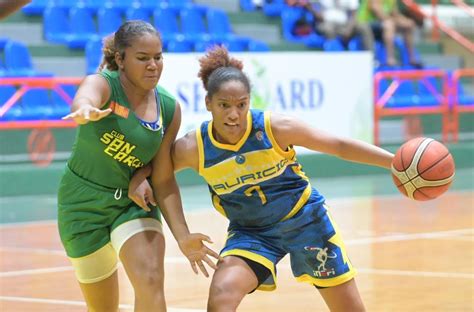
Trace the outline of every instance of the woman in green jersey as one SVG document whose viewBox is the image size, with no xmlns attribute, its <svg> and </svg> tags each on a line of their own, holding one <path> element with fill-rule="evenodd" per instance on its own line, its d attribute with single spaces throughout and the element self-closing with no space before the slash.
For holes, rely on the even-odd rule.
<svg viewBox="0 0 474 312">
<path fill-rule="evenodd" d="M 210 238 L 200 233 L 190 234 L 184 217 L 178 188 L 175 180 L 170 151 L 179 129 L 181 117 L 180 108 L 173 97 L 157 84 L 163 69 L 162 42 L 158 32 L 148 23 L 141 21 L 128 21 L 104 41 L 103 60 L 99 73 L 86 77 L 79 87 L 72 105 L 72 112 L 63 118 L 75 120 L 79 126 L 72 152 L 60 184 L 58 195 L 58 224 L 62 242 L 73 265 L 84 296 L 90 311 L 117 311 L 119 299 L 117 265 L 119 257 L 135 291 L 135 311 L 166 311 L 163 287 L 165 242 L 163 237 L 160 210 L 167 222 L 183 253 L 189 260 L 193 270 L 198 274 L 198 265 L 204 275 L 209 276 L 202 262 L 215 269 L 214 264 L 208 256 L 219 257 L 216 253 L 206 247 L 202 241 L 210 242 Z M 149 163 L 160 170 L 154 170 L 151 177 L 154 192 L 145 179 L 133 187 L 133 193 L 128 192 L 130 179 L 137 169 Z M 144 199 L 143 209 L 131 200 Z"/>
</svg>

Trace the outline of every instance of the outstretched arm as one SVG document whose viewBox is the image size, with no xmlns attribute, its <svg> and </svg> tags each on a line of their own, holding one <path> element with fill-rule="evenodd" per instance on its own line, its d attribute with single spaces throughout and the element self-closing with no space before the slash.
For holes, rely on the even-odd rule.
<svg viewBox="0 0 474 312">
<path fill-rule="evenodd" d="M 290 116 L 285 116 L 272 113 L 271 118 L 272 131 L 277 142 L 283 150 L 292 145 L 305 147 L 309 149 L 327 154 L 333 155 L 346 160 L 390 169 L 392 160 L 394 155 L 386 150 L 359 140 L 335 136 L 314 128 L 310 126 L 302 121 Z"/>
<path fill-rule="evenodd" d="M 171 157 L 171 149 L 179 128 L 181 120 L 181 115 L 179 105 L 177 105 L 173 120 L 167 130 L 159 150 L 153 161 L 152 169 L 152 182 L 154 193 L 162 213 L 182 252 L 188 259 L 195 273 L 198 273 L 197 266 L 207 278 L 208 273 L 202 261 L 207 263 L 212 268 L 216 269 L 216 265 L 211 260 L 208 256 L 209 255 L 218 259 L 219 255 L 204 245 L 202 241 L 213 243 L 208 236 L 198 233 L 190 233 L 184 216 L 179 189 L 175 178 L 173 165 Z"/>
<path fill-rule="evenodd" d="M 63 119 L 72 119 L 79 124 L 85 124 L 91 121 L 97 121 L 105 117 L 110 114 L 112 110 L 109 108 L 104 110 L 100 109 L 107 101 L 110 97 L 110 88 L 105 78 L 99 75 L 95 74 L 86 77 L 81 83 L 74 98 L 71 109 L 71 113 L 63 117 Z"/>
</svg>

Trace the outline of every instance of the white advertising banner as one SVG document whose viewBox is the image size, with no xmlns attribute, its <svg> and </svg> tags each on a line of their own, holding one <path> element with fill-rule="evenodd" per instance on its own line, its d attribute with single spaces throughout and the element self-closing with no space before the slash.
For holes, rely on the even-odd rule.
<svg viewBox="0 0 474 312">
<path fill-rule="evenodd" d="M 295 116 L 315 127 L 336 135 L 360 139 L 369 143 L 373 141 L 372 59 L 370 53 L 361 52 L 353 53 L 348 52 L 338 53 L 306 52 L 274 52 L 270 53 L 233 53 L 232 56 L 243 61 L 244 71 L 250 79 L 252 87 L 252 96 L 251 107 Z M 177 97 L 182 109 L 182 125 L 178 137 L 198 127 L 202 121 L 211 119 L 211 115 L 206 109 L 204 100 L 205 91 L 197 75 L 199 68 L 198 59 L 204 54 L 166 54 L 164 60 L 164 70 L 159 84 Z"/>
</svg>

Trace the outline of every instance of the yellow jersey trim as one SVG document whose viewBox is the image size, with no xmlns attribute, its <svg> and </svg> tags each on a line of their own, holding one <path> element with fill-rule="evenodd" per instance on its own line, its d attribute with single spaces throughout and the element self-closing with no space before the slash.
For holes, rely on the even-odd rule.
<svg viewBox="0 0 474 312">
<path fill-rule="evenodd" d="M 213 205 L 218 212 L 222 215 L 227 218 L 227 216 L 225 210 L 221 204 L 220 202 L 220 198 L 216 195 L 212 195 L 212 199 Z"/>
<path fill-rule="evenodd" d="M 351 268 L 350 271 L 347 272 L 342 275 L 333 278 L 327 279 L 319 279 L 306 274 L 296 277 L 297 282 L 304 282 L 321 287 L 333 287 L 344 283 L 352 279 L 353 279 L 357 272 L 356 270 Z"/>
<path fill-rule="evenodd" d="M 279 154 L 288 159 L 294 159 L 296 153 L 293 147 L 289 147 L 289 150 L 285 151 L 281 148 L 274 137 L 271 127 L 271 122 L 270 117 L 271 113 L 269 111 L 265 111 L 264 114 L 264 120 L 265 130 L 273 146 L 273 147 Z"/>
<path fill-rule="evenodd" d="M 274 281 L 274 285 L 261 285 L 256 289 L 264 291 L 272 291 L 276 289 L 276 277 L 274 264 L 268 259 L 260 255 L 246 250 L 238 249 L 231 249 L 221 254 L 222 257 L 229 256 L 240 256 L 249 259 L 258 263 L 264 266 L 269 269 L 272 275 Z"/>
<path fill-rule="evenodd" d="M 310 184 L 308 184 L 298 201 L 294 206 L 290 212 L 284 217 L 280 220 L 280 222 L 288 219 L 294 216 L 305 204 L 308 200 L 312 192 L 312 188 Z"/>
<path fill-rule="evenodd" d="M 207 131 L 210 139 L 213 145 L 219 148 L 236 152 L 237 151 L 241 148 L 246 141 L 252 129 L 252 118 L 250 110 L 247 115 L 247 127 L 245 132 L 241 139 L 234 145 L 230 144 L 226 144 L 218 142 L 214 137 L 212 132 L 213 124 L 213 120 L 209 122 Z"/>
<path fill-rule="evenodd" d="M 201 176 L 204 170 L 204 150 L 202 137 L 201 133 L 201 129 L 199 126 L 196 130 L 196 137 L 198 149 L 198 163 L 199 163 L 198 167 L 198 172 Z"/>
</svg>

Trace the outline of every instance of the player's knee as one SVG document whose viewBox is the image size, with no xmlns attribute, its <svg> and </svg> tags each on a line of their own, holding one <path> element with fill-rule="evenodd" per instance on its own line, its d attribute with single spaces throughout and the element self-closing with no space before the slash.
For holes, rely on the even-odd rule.
<svg viewBox="0 0 474 312">
<path fill-rule="evenodd" d="M 163 292 L 164 284 L 164 274 L 158 269 L 154 271 L 144 270 L 139 271 L 141 272 L 135 272 L 135 276 L 131 279 L 135 282 L 131 282 L 136 293 L 144 294 L 149 293 L 154 294 Z"/>
<path fill-rule="evenodd" d="M 242 299 L 245 295 L 245 293 L 239 291 L 235 286 L 228 283 L 212 284 L 211 287 L 208 302 L 208 311 L 221 311 L 224 307 L 227 311 L 231 310 L 235 310 Z"/>
</svg>

